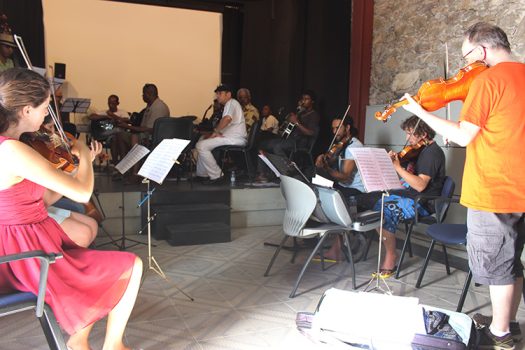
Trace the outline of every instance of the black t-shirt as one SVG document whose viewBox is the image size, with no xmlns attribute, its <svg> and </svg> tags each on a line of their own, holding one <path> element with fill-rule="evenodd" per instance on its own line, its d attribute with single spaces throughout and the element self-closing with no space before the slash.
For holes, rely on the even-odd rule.
<svg viewBox="0 0 525 350">
<path fill-rule="evenodd" d="M 425 147 L 420 153 L 415 166 L 415 175 L 423 174 L 428 176 L 431 178 L 426 188 L 421 193 L 411 187 L 404 191 L 399 191 L 398 194 L 413 198 L 421 194 L 435 196 L 440 196 L 444 182 L 444 179 L 446 175 L 445 168 L 445 156 L 443 150 L 438 146 L 436 142 L 433 143 Z"/>
<path fill-rule="evenodd" d="M 298 147 L 304 147 L 308 142 L 308 141 L 317 136 L 319 129 L 320 116 L 318 112 L 312 109 L 313 110 L 303 112 L 298 115 L 300 123 L 306 128 L 313 131 L 315 133 L 312 135 L 304 135 L 299 128 L 294 128 L 290 137 L 293 139 L 295 139 Z"/>
</svg>

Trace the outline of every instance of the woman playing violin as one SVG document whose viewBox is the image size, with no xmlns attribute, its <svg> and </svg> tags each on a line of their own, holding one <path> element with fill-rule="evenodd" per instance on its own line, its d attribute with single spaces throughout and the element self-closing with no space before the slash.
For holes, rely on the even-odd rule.
<svg viewBox="0 0 525 350">
<path fill-rule="evenodd" d="M 395 169 L 399 176 L 405 180 L 407 189 L 399 191 L 391 191 L 389 196 L 385 197 L 383 229 L 383 234 L 385 254 L 380 271 L 381 277 L 385 278 L 389 277 L 395 272 L 397 259 L 395 234 L 398 222 L 415 217 L 414 198 L 420 194 L 440 196 L 445 176 L 445 158 L 443 150 L 434 142 L 435 132 L 425 123 L 415 116 L 411 116 L 401 124 L 401 128 L 405 131 L 408 144 L 414 146 L 425 140 L 426 145 L 419 154 L 412 172 L 402 167 L 398 154 L 392 151 L 389 152 Z M 430 210 L 423 205 L 418 205 L 418 215 L 425 216 L 430 214 Z M 381 200 L 377 200 L 373 210 L 381 211 Z"/>
<path fill-rule="evenodd" d="M 133 254 L 126 252 L 90 250 L 79 246 L 70 240 L 58 224 L 48 216 L 43 199 L 49 192 L 57 192 L 79 202 L 88 202 L 93 189 L 94 180 L 90 149 L 80 141 L 72 145 L 71 152 L 79 158 L 78 169 L 73 177 L 54 167 L 51 163 L 30 147 L 18 140 L 22 133 L 37 131 L 48 113 L 50 87 L 47 80 L 31 70 L 12 68 L 0 74 L 0 162 L 5 165 L 0 175 L 0 255 L 16 254 L 34 250 L 63 253 L 63 257 L 50 267 L 47 283 L 46 299 L 61 326 L 70 336 L 67 345 L 72 350 L 90 350 L 88 338 L 94 323 L 109 314 L 103 349 L 123 350 L 128 349 L 123 343 L 123 334 L 137 295 L 142 273 L 142 261 Z M 38 263 L 30 260 L 0 265 L 0 292 L 16 290 L 37 293 L 39 282 Z"/>
</svg>

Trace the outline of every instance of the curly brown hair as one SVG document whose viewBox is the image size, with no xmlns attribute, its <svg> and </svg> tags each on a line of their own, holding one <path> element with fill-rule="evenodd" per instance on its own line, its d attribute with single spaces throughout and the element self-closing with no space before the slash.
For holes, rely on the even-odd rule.
<svg viewBox="0 0 525 350">
<path fill-rule="evenodd" d="M 409 129 L 413 129 L 413 136 L 422 136 L 426 133 L 429 140 L 433 140 L 436 134 L 434 130 L 427 125 L 424 121 L 419 119 L 419 117 L 413 115 L 402 122 L 401 126 L 400 126 L 402 130 L 406 131 Z M 416 126 L 418 127 L 414 130 Z M 419 125 L 418 123 L 419 120 Z"/>
<path fill-rule="evenodd" d="M 46 101 L 50 95 L 50 86 L 48 81 L 36 72 L 23 68 L 13 68 L 5 71 L 0 74 L 0 133 L 5 132 L 10 126 L 18 124 L 20 111 L 26 106 L 37 107 Z"/>
</svg>

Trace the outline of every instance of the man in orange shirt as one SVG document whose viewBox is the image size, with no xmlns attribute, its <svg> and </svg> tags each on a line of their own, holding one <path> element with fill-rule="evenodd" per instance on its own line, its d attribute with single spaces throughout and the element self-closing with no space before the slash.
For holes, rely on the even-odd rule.
<svg viewBox="0 0 525 350">
<path fill-rule="evenodd" d="M 459 122 L 445 120 L 427 112 L 408 95 L 403 96 L 410 102 L 405 108 L 418 116 L 447 139 L 467 148 L 462 187 L 461 203 L 468 208 L 468 224 L 467 247 L 470 267 L 476 282 L 489 285 L 493 316 L 474 315 L 474 322 L 483 325 L 478 349 L 514 349 L 514 341 L 521 341 L 521 333 L 515 319 L 523 288 L 523 266 L 520 259 L 525 237 L 525 183 L 522 179 L 525 168 L 523 153 L 525 146 L 525 64 L 514 62 L 506 34 L 499 27 L 485 23 L 477 23 L 466 31 L 462 49 L 463 58 L 470 64 L 476 61 L 484 61 L 490 68 L 481 73 L 474 79 L 462 109 Z"/>
</svg>

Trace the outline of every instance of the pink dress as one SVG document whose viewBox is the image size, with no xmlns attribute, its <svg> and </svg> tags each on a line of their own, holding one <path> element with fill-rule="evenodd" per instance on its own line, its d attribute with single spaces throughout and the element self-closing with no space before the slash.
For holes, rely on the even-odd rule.
<svg viewBox="0 0 525 350">
<path fill-rule="evenodd" d="M 49 304 L 62 328 L 68 333 L 72 334 L 102 318 L 119 302 L 128 285 L 136 255 L 125 252 L 92 250 L 80 247 L 70 240 L 60 227 L 53 219 L 49 218 L 42 199 L 45 188 L 28 180 L 23 181 L 5 190 L 0 190 L 0 256 L 41 249 L 45 252 L 63 252 L 63 258 L 50 265 L 45 302 Z M 14 290 L 37 293 L 39 277 L 39 265 L 37 258 L 0 265 L 0 292 L 5 293 Z M 0 136 L 0 147 L 6 137 Z"/>
</svg>

